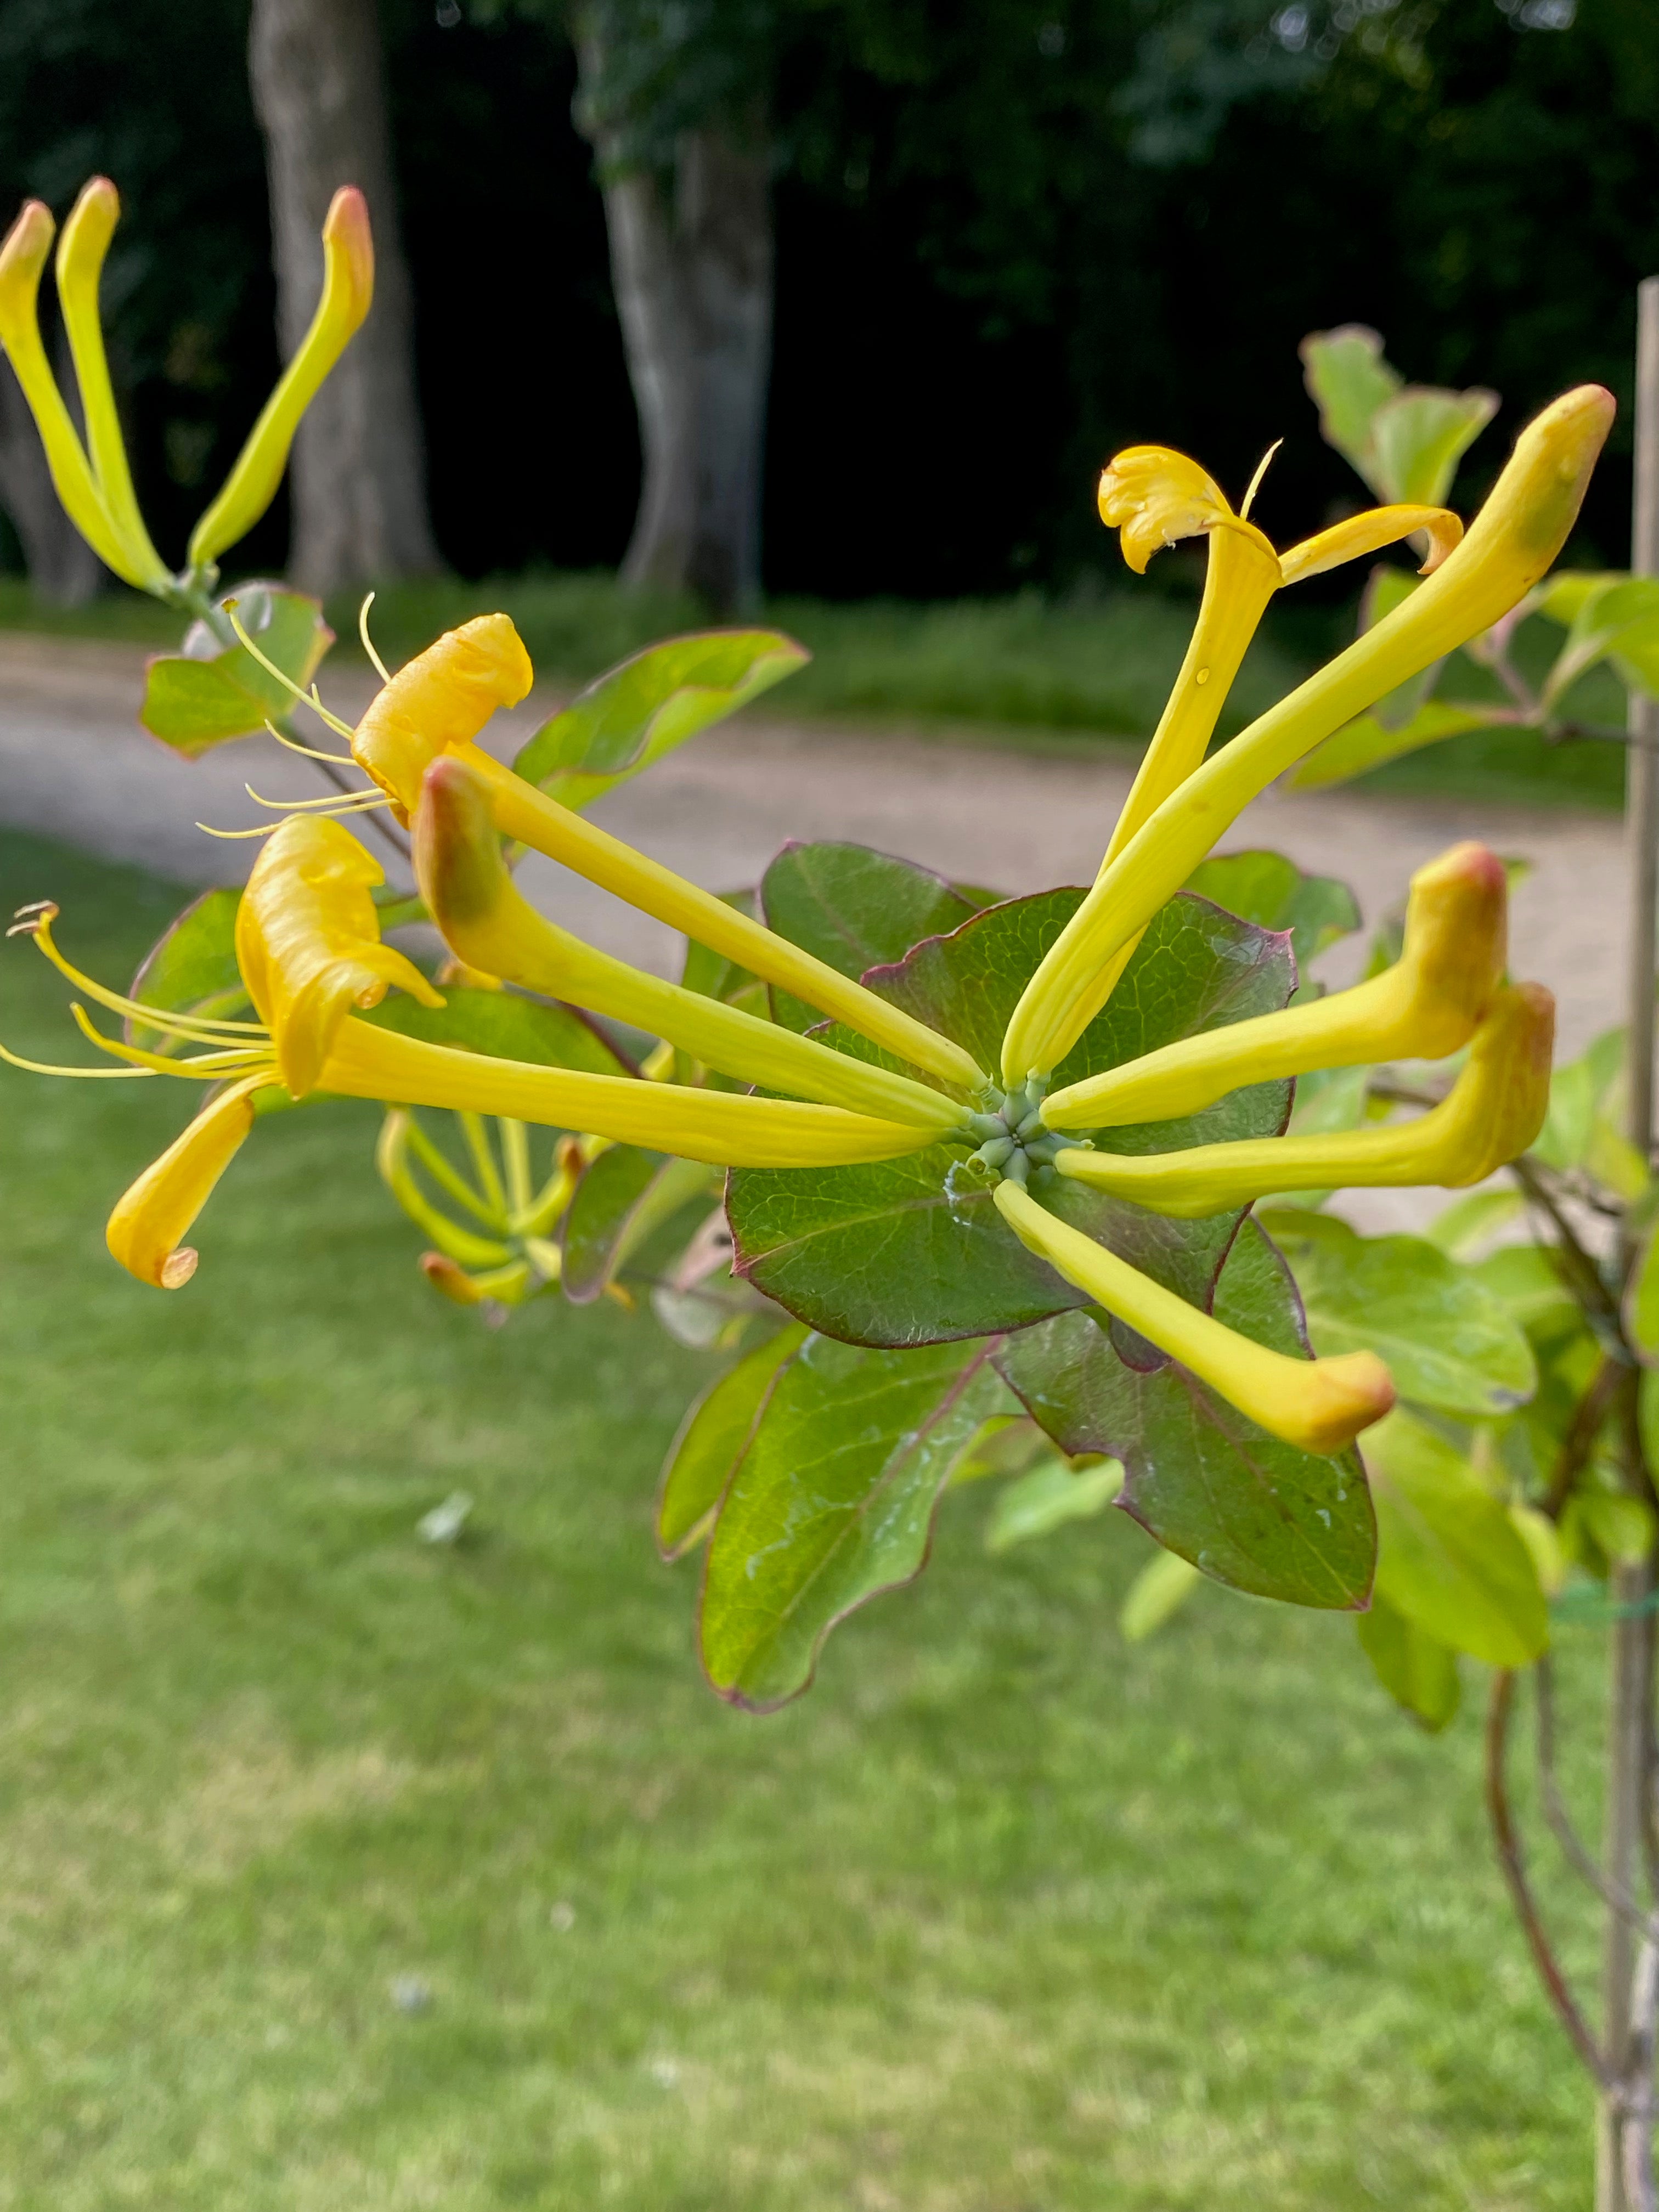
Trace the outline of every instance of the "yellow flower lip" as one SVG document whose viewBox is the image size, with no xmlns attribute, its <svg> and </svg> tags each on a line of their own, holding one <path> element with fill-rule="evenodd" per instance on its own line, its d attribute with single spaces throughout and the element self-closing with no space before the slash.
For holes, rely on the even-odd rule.
<svg viewBox="0 0 1659 2212">
<path fill-rule="evenodd" d="M 1183 1366 L 1269 1434 L 1310 1452 L 1330 1455 L 1391 1409 L 1396 1393 L 1385 1364 L 1368 1351 L 1302 1361 L 1256 1344 L 1153 1281 L 1077 1230 L 1060 1221 L 1017 1184 L 1004 1181 L 993 1194 L 1000 1212 L 1021 1241 L 1071 1282 Z"/>
<path fill-rule="evenodd" d="M 351 744 L 357 763 L 391 798 L 405 825 L 419 804 L 423 775 L 438 756 L 471 744 L 498 708 L 516 706 L 528 695 L 533 682 L 532 663 L 509 617 L 497 612 L 474 618 L 442 636 L 396 673 L 381 689 L 360 721 Z"/>
<path fill-rule="evenodd" d="M 443 998 L 405 956 L 382 943 L 370 891 L 385 881 L 382 869 L 341 824 L 324 817 L 295 815 L 283 823 L 266 842 L 239 906 L 236 927 L 237 962 L 257 1009 L 273 1036 L 278 1068 L 290 1093 L 301 1098 L 318 1085 L 341 1024 L 354 1007 L 372 1008 L 394 983 L 427 1006 L 442 1006 Z"/>
<path fill-rule="evenodd" d="M 165 1291 L 180 1289 L 195 1273 L 198 1254 L 182 1240 L 253 1124 L 252 1093 L 273 1081 L 268 1067 L 239 1080 L 211 1101 L 165 1152 L 127 1189 L 110 1216 L 106 1232 L 108 1249 L 119 1264 L 139 1279 Z"/>
<path fill-rule="evenodd" d="M 1135 574 L 1144 574 L 1153 554 L 1184 538 L 1218 530 L 1235 532 L 1258 548 L 1278 574 L 1278 556 L 1260 528 L 1236 514 L 1219 489 L 1197 462 L 1173 449 L 1152 445 L 1127 448 L 1115 456 L 1101 477 L 1097 495 L 1098 512 L 1107 526 L 1119 528 L 1124 561 Z"/>
<path fill-rule="evenodd" d="M 1506 957 L 1507 881 L 1501 860 L 1485 846 L 1466 842 L 1420 868 L 1411 879 L 1401 959 L 1382 974 L 1343 992 L 1189 1037 L 1048 1095 L 1040 1110 L 1050 1129 L 1079 1131 L 1191 1115 L 1239 1086 L 1365 1062 L 1407 1058 L 1439 1059 L 1467 1044 L 1501 982 Z"/>
<path fill-rule="evenodd" d="M 1527 983 L 1498 990 L 1473 1038 L 1468 1062 L 1445 1099 L 1415 1121 L 1331 1134 L 1247 1139 L 1158 1154 L 1126 1155 L 1068 1148 L 1057 1151 L 1053 1164 L 1061 1175 L 1165 1215 L 1187 1219 L 1212 1216 L 1279 1191 L 1433 1185 L 1455 1188 L 1475 1183 L 1519 1156 L 1535 1139 L 1547 1111 L 1554 1013 L 1553 996 L 1541 985 Z"/>
</svg>

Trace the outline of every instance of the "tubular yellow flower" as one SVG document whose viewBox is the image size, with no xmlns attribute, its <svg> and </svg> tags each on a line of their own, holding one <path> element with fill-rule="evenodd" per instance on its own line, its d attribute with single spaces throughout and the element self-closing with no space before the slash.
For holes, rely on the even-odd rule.
<svg viewBox="0 0 1659 2212">
<path fill-rule="evenodd" d="M 142 1281 L 167 1291 L 180 1288 L 195 1273 L 198 1254 L 181 1242 L 253 1125 L 252 1093 L 274 1080 L 269 1067 L 243 1079 L 211 1100 L 174 1143 L 129 1188 L 111 1214 L 106 1228 L 106 1246 L 118 1262 Z"/>
<path fill-rule="evenodd" d="M 381 943 L 370 891 L 384 882 L 384 872 L 362 846 L 336 822 L 296 814 L 280 825 L 261 853 L 238 909 L 235 939 L 237 962 L 256 1008 L 276 1040 L 277 1066 L 285 1085 L 298 1098 L 317 1086 L 335 1034 L 352 1006 L 373 1007 L 394 983 L 428 1006 L 442 1006 L 443 998 L 405 956 Z"/>
<path fill-rule="evenodd" d="M 1506 881 L 1502 862 L 1484 846 L 1465 842 L 1419 869 L 1410 881 L 1402 957 L 1385 973 L 1345 992 L 1193 1036 L 1051 1094 L 1041 1105 L 1042 1118 L 1050 1129 L 1079 1131 L 1190 1115 L 1240 1085 L 1389 1058 L 1441 1059 L 1467 1044 L 1502 981 L 1506 955 Z"/>
<path fill-rule="evenodd" d="M 94 476 L 112 527 L 149 586 L 168 581 L 168 572 L 151 542 L 137 501 L 106 360 L 99 306 L 99 289 L 102 267 L 120 212 L 119 196 L 111 180 L 99 175 L 85 185 L 60 234 L 56 266 L 58 295 L 81 398 Z"/>
<path fill-rule="evenodd" d="M 46 357 L 39 325 L 37 294 L 56 228 L 49 210 L 41 202 L 27 201 L 0 247 L 0 342 L 10 361 L 40 435 L 52 483 L 67 515 L 101 561 L 123 580 L 143 590 L 156 580 L 125 542 L 113 522 Z"/>
<path fill-rule="evenodd" d="M 1408 600 L 1192 774 L 1161 804 L 1110 862 L 1029 984 L 1006 1033 L 1002 1064 L 1008 1082 L 1053 1069 L 1104 1001 L 1116 975 L 1112 960 L 1174 892 L 1249 800 L 1323 738 L 1422 668 L 1486 628 L 1516 604 L 1549 568 L 1569 532 L 1613 414 L 1613 398 L 1600 386 L 1586 386 L 1559 398 L 1528 426 L 1470 531 Z"/>
<path fill-rule="evenodd" d="M 396 675 L 372 703 L 352 738 L 353 757 L 390 797 L 405 823 L 418 808 L 425 772 L 441 753 L 456 754 L 472 768 L 486 789 L 497 831 L 532 848 L 837 1019 L 942 1081 L 972 1091 L 985 1084 L 984 1073 L 962 1048 L 717 898 L 645 857 L 506 769 L 472 742 L 496 705 L 513 705 L 528 691 L 532 678 L 530 662 L 507 616 L 478 617 L 442 638 Z"/>
<path fill-rule="evenodd" d="M 1053 1164 L 1060 1174 L 1164 1214 L 1188 1219 L 1214 1214 L 1278 1191 L 1431 1184 L 1455 1188 L 1477 1182 L 1523 1152 L 1539 1133 L 1547 1107 L 1553 1016 L 1553 998 L 1540 985 L 1525 984 L 1500 990 L 1474 1038 L 1468 1060 L 1445 1100 L 1412 1121 L 1334 1134 L 1243 1140 L 1156 1155 L 1128 1156 L 1069 1148 L 1058 1150 Z"/>
<path fill-rule="evenodd" d="M 1059 1221 L 1019 1186 L 1005 1181 L 994 1192 L 998 1209 L 1022 1243 L 1097 1303 L 1176 1360 L 1269 1434 L 1313 1453 L 1334 1454 L 1390 1409 L 1396 1394 L 1387 1368 L 1374 1354 L 1364 1352 L 1302 1361 L 1257 1345 L 1155 1283 L 1077 1230 Z"/>
<path fill-rule="evenodd" d="M 246 534 L 265 512 L 277 489 L 301 418 L 369 311 L 374 285 L 374 247 L 366 201 L 356 187 L 343 187 L 334 194 L 323 228 L 324 285 L 312 324 L 254 425 L 218 495 L 198 520 L 187 555 L 192 566 L 204 567 Z"/>
<path fill-rule="evenodd" d="M 964 1124 L 966 1109 L 908 1078 L 866 1064 L 757 1017 L 641 972 L 582 943 L 537 914 L 517 890 L 503 860 L 485 786 L 465 759 L 444 756 L 428 768 L 415 823 L 415 854 L 421 890 L 446 941 L 461 959 L 491 974 L 647 1030 L 690 1053 L 709 1067 L 744 1081 L 944 1133 Z"/>
</svg>

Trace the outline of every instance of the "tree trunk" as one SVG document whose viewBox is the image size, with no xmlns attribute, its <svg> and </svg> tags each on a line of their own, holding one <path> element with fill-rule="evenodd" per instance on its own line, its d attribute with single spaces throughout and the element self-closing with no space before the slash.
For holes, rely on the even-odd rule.
<svg viewBox="0 0 1659 2212">
<path fill-rule="evenodd" d="M 42 605 L 61 608 L 84 605 L 98 592 L 101 576 L 100 562 L 65 514 L 52 485 L 40 435 L 9 362 L 0 361 L 0 501 L 19 536 L 32 588 Z"/>
<path fill-rule="evenodd" d="M 424 449 L 413 371 L 410 288 L 399 238 L 375 0 L 253 0 L 249 38 L 252 98 L 266 143 L 281 348 L 286 359 L 296 349 L 315 308 L 324 274 L 319 231 L 335 189 L 353 183 L 365 191 L 374 229 L 376 262 L 374 302 L 368 318 L 307 412 L 294 446 L 290 479 L 293 522 L 289 570 L 295 580 L 320 592 L 362 580 L 432 571 L 440 565 L 427 511 Z"/>
<path fill-rule="evenodd" d="M 771 348 L 774 255 L 768 151 L 758 131 L 750 142 L 712 125 L 681 135 L 671 181 L 645 168 L 607 169 L 608 135 L 601 126 L 592 132 L 601 168 L 615 295 L 640 425 L 643 482 L 635 526 L 621 573 L 626 585 L 698 593 L 720 616 L 753 606 L 760 592 L 760 510 L 766 402 Z M 589 43 L 580 57 L 585 85 L 596 80 L 600 58 Z"/>
</svg>

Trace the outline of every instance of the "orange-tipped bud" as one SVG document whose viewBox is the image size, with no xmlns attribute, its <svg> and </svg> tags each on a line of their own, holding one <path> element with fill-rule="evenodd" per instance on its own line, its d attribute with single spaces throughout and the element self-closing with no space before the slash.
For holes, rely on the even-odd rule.
<svg viewBox="0 0 1659 2212">
<path fill-rule="evenodd" d="M 277 489 L 301 418 L 370 310 L 374 283 L 374 250 L 367 202 L 356 186 L 336 191 L 323 227 L 324 284 L 313 322 L 261 413 L 219 494 L 199 520 L 191 539 L 188 556 L 193 566 L 205 566 L 246 534 L 265 512 Z"/>
<path fill-rule="evenodd" d="M 1467 1044 L 1501 983 L 1506 955 L 1507 886 L 1503 864 L 1486 847 L 1462 843 L 1416 872 L 1409 890 L 1402 958 L 1387 972 L 1345 992 L 1186 1039 L 1051 1094 L 1041 1109 L 1050 1129 L 1079 1131 L 1191 1115 L 1236 1088 L 1324 1069 L 1399 1058 L 1441 1058 Z"/>
<path fill-rule="evenodd" d="M 1474 1036 L 1468 1061 L 1446 1099 L 1415 1121 L 1340 1133 L 1243 1140 L 1154 1155 L 1128 1156 L 1097 1151 L 1061 1149 L 1054 1162 L 1060 1174 L 1176 1218 L 1200 1218 L 1226 1211 L 1275 1191 L 1431 1185 L 1455 1188 L 1477 1182 L 1522 1153 L 1536 1138 L 1547 1109 L 1554 1008 L 1552 994 L 1540 985 L 1528 983 L 1499 990 Z"/>
</svg>

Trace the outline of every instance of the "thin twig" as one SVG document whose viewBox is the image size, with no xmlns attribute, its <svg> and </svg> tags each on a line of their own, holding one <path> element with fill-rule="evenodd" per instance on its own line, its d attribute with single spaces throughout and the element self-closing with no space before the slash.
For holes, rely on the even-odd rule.
<svg viewBox="0 0 1659 2212">
<path fill-rule="evenodd" d="M 1486 1731 L 1485 1798 L 1501 1869 L 1546 1993 L 1579 2058 L 1603 2093 L 1612 2094 L 1615 2085 L 1552 1948 L 1526 1874 L 1508 1793 L 1505 1771 L 1508 1735 L 1513 1705 L 1515 1675 L 1510 1669 L 1494 1673 Z"/>
<path fill-rule="evenodd" d="M 1553 1520 L 1559 1517 L 1578 1474 L 1587 1464 L 1619 1386 L 1626 1371 L 1616 1359 L 1605 1355 L 1577 1407 L 1565 1435 L 1540 1507 Z"/>
<path fill-rule="evenodd" d="M 1534 1669 L 1537 1758 L 1541 1797 L 1546 1819 L 1571 1866 L 1607 1906 L 1642 1935 L 1646 1943 L 1659 1942 L 1659 1915 L 1647 1910 L 1627 1889 L 1608 1879 L 1573 1826 L 1559 1786 L 1554 1761 L 1554 1717 L 1553 1670 L 1548 1657 L 1539 1660 Z"/>
<path fill-rule="evenodd" d="M 1595 1309 L 1623 1341 L 1622 1320 L 1618 1300 L 1606 1283 L 1592 1255 L 1583 1247 L 1549 1187 L 1547 1176 L 1530 1157 L 1524 1154 L 1507 1164 L 1528 1200 L 1545 1214 L 1554 1230 L 1571 1273 L 1577 1279 L 1581 1304 Z"/>
</svg>

